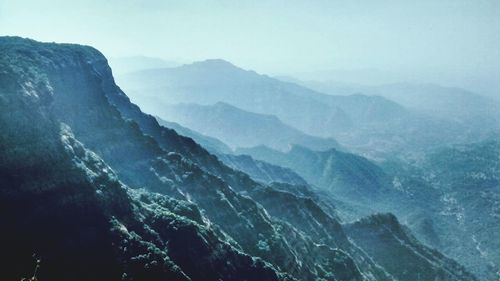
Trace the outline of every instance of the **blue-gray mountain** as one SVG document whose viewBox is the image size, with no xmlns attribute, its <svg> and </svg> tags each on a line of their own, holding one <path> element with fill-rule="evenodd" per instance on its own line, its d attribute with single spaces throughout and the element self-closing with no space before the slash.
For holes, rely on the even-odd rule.
<svg viewBox="0 0 500 281">
<path fill-rule="evenodd" d="M 173 122 L 166 121 L 156 116 L 157 121 L 161 126 L 173 129 L 178 133 L 183 136 L 191 138 L 199 144 L 209 151 L 213 153 L 232 153 L 232 149 L 227 145 L 221 141 L 215 138 L 207 136 L 180 125 L 180 124 Z"/>
<path fill-rule="evenodd" d="M 2 157 L 0 164 L 0 219 L 2 223 L 0 261 L 5 266 L 1 273 L 4 280 L 18 280 L 33 273 L 31 254 L 35 251 L 43 260 L 37 277 L 41 280 L 165 280 L 394 280 L 394 276 L 402 276 L 405 266 L 417 261 L 411 257 L 424 254 L 419 247 L 398 267 L 382 267 L 387 261 L 369 253 L 351 242 L 335 215 L 319 206 L 312 198 L 302 196 L 298 188 L 282 189 L 287 185 L 265 185 L 257 183 L 245 174 L 228 167 L 192 140 L 159 125 L 154 118 L 141 112 L 115 84 L 105 57 L 93 48 L 75 45 L 43 43 L 21 38 L 0 37 L 0 146 Z M 459 264 L 435 252 L 433 257 L 441 262 L 437 265 L 427 260 L 420 269 L 426 272 L 437 272 L 436 267 L 443 268 L 444 280 L 475 280 Z M 441 277 L 440 273 L 427 279 L 434 280 Z"/>
<path fill-rule="evenodd" d="M 195 205 L 158 194 L 133 191 L 122 183 L 116 173 L 95 153 L 89 150 L 76 139 L 70 127 L 61 122 L 58 100 L 63 96 L 74 101 L 73 107 L 91 111 L 95 121 L 100 121 L 110 134 L 96 136 L 104 143 L 106 137 L 114 138 L 115 147 L 156 147 L 138 129 L 122 119 L 116 110 L 109 106 L 103 93 L 102 78 L 93 67 L 106 62 L 101 54 L 91 48 L 72 45 L 43 44 L 23 39 L 1 37 L 0 42 L 0 122 L 1 126 L 0 199 L 2 228 L 0 261 L 4 266 L 1 274 L 3 280 L 19 280 L 23 277 L 32 277 L 34 266 L 31 256 L 34 251 L 42 259 L 37 277 L 41 280 L 201 280 L 237 279 L 242 274 L 253 280 L 285 280 L 289 278 L 258 259 L 253 258 L 220 239 L 220 235 L 204 221 L 200 211 Z M 129 160 L 134 161 L 141 155 L 132 149 Z M 99 108 L 87 108 L 89 102 L 103 105 Z M 110 114 L 110 119 L 100 119 L 98 114 Z M 87 120 L 82 120 L 82 127 L 91 128 Z M 111 145 L 107 147 L 111 151 L 116 152 Z M 127 130 L 133 135 L 126 135 Z"/>
<path fill-rule="evenodd" d="M 150 110 L 157 112 L 162 119 L 173 121 L 201 133 L 218 139 L 234 148 L 243 147 L 251 147 L 259 145 L 265 145 L 275 149 L 284 151 L 289 149 L 293 145 L 302 145 L 317 150 L 326 150 L 332 148 L 338 148 L 339 144 L 333 138 L 324 138 L 311 136 L 281 122 L 276 116 L 260 114 L 245 111 L 223 102 L 219 102 L 211 106 L 205 106 L 194 104 L 163 105 L 160 103 L 156 103 L 156 108 Z"/>
<path fill-rule="evenodd" d="M 168 122 L 156 116 L 156 119 L 160 125 L 173 129 L 181 135 L 189 137 L 201 145 L 211 153 L 213 154 L 226 165 L 236 170 L 239 170 L 247 174 L 257 181 L 270 184 L 274 182 L 283 183 L 288 183 L 294 185 L 304 185 L 308 183 L 305 180 L 293 171 L 289 169 L 278 166 L 262 161 L 256 160 L 249 156 L 245 155 L 234 155 L 233 150 L 221 141 L 212 137 L 207 136 L 182 126 L 174 122 Z"/>
<path fill-rule="evenodd" d="M 419 170 L 416 174 L 432 187 L 442 192 L 440 199 L 440 220 L 434 221 L 434 229 L 447 228 L 454 234 L 450 242 L 441 240 L 440 249 L 449 255 L 457 257 L 463 257 L 463 261 L 473 265 L 479 276 L 487 276 L 492 279 L 498 278 L 500 271 L 500 238 L 498 234 L 500 230 L 500 141 L 492 140 L 466 145 L 454 146 L 440 149 L 432 153 L 418 166 Z M 464 252 L 472 254 L 464 256 Z"/>
<path fill-rule="evenodd" d="M 443 119 L 404 107 L 384 97 L 355 94 L 347 96 L 327 95 L 293 83 L 285 82 L 250 71 L 246 71 L 222 60 L 209 60 L 173 68 L 151 69 L 128 74 L 118 77 L 119 83 L 134 100 L 148 111 L 158 115 L 165 114 L 157 104 L 197 103 L 203 105 L 212 105 L 218 102 L 224 102 L 253 113 L 274 115 L 286 124 L 310 135 L 334 138 L 350 149 L 375 159 L 392 157 L 396 152 L 402 158 L 414 159 L 420 156 L 422 152 L 444 143 L 459 143 L 482 140 L 486 133 L 477 131 L 478 127 L 458 120 Z M 202 128 L 205 124 L 201 122 L 196 124 L 196 128 Z"/>
<path fill-rule="evenodd" d="M 498 235 L 500 224 L 499 214 L 500 198 L 500 169 L 498 165 L 500 157 L 500 144 L 496 141 L 487 141 L 482 143 L 438 149 L 430 153 L 417 164 L 409 165 L 400 161 L 384 163 L 380 166 L 362 157 L 335 150 L 316 152 L 303 147 L 295 147 L 285 154 L 265 147 L 238 150 L 237 153 L 247 154 L 257 159 L 292 169 L 320 190 L 322 195 L 320 202 L 336 200 L 336 211 L 340 217 L 349 220 L 377 211 L 382 212 L 393 212 L 405 222 L 420 240 L 431 246 L 460 261 L 484 280 L 494 280 L 499 271 L 498 258 L 500 251 Z"/>
<path fill-rule="evenodd" d="M 438 118 L 458 121 L 467 125 L 467 128 L 477 134 L 486 134 L 492 131 L 498 131 L 500 126 L 500 101 L 462 89 L 431 84 L 423 84 L 401 83 L 376 86 L 368 86 L 335 82 L 324 82 L 312 81 L 304 82 L 297 80 L 292 80 L 298 83 L 325 93 L 349 95 L 349 94 L 360 93 L 383 96 L 400 104 L 406 107 Z"/>
<path fill-rule="evenodd" d="M 363 157 L 333 149 L 325 151 L 316 151 L 300 146 L 294 146 L 287 152 L 281 152 L 262 146 L 253 148 L 239 149 L 235 153 L 249 155 L 256 159 L 264 161 L 280 166 L 289 168 L 295 171 L 310 183 L 329 191 L 337 195 L 351 200 L 360 202 L 380 197 L 388 197 L 387 192 L 393 189 L 388 187 L 392 180 L 380 167 Z"/>
</svg>

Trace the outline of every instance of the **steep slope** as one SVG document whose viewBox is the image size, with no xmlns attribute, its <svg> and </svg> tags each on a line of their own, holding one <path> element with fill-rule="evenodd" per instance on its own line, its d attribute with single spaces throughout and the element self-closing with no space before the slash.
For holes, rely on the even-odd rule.
<svg viewBox="0 0 500 281">
<path fill-rule="evenodd" d="M 250 274 L 248 278 L 277 278 L 281 275 L 267 265 L 254 258 L 247 259 L 250 263 L 241 262 L 241 268 L 232 265 L 233 260 L 218 246 L 217 241 L 231 244 L 227 253 L 247 257 L 242 252 L 261 257 L 275 266 L 301 279 L 310 279 L 329 276 L 341 276 L 355 280 L 387 280 L 383 270 L 366 266 L 360 272 L 347 252 L 351 247 L 340 227 L 334 235 L 337 239 L 325 248 L 315 244 L 309 237 L 302 235 L 295 225 L 274 219 L 259 205 L 249 197 L 240 195 L 236 190 L 251 192 L 263 187 L 243 174 L 226 167 L 191 140 L 177 135 L 174 131 L 160 127 L 153 117 L 145 115 L 135 106 L 129 103 L 127 98 L 114 84 L 109 68 L 104 57 L 93 48 L 70 45 L 43 44 L 17 38 L 4 38 L 2 54 L 14 70 L 22 66 L 33 71 L 47 86 L 41 89 L 28 88 L 25 93 L 40 97 L 44 91 L 50 92 L 47 110 L 58 121 L 69 125 L 77 138 L 109 164 L 121 181 L 133 188 L 143 188 L 168 196 L 160 197 L 160 205 L 165 204 L 165 198 L 173 197 L 196 204 L 202 217 L 197 219 L 213 230 L 214 236 L 199 234 L 197 229 L 180 227 L 192 234 L 175 236 L 160 222 L 164 211 L 153 205 L 160 213 L 151 215 L 152 224 L 157 222 L 159 237 L 155 235 L 149 236 L 161 243 L 183 237 L 188 240 L 180 240 L 199 248 L 200 254 L 188 247 L 181 251 L 183 243 L 171 243 L 173 260 L 177 262 L 184 272 L 195 280 L 218 279 L 236 279 L 230 275 L 236 272 L 244 275 L 255 267 L 256 275 Z M 9 79 L 28 87 L 37 81 L 20 74 Z M 214 251 L 222 251 L 220 256 L 211 257 L 211 250 L 203 250 L 204 240 L 213 241 Z M 108 98 L 123 110 L 123 116 L 135 116 L 139 123 L 124 120 L 119 111 L 108 102 Z M 220 177 L 208 172 L 208 169 L 230 179 L 231 186 Z M 180 212 L 187 212 L 178 203 L 171 207 Z M 161 147 L 171 147 L 170 151 L 182 151 L 187 158 L 176 152 L 168 152 Z M 144 204 L 151 204 L 148 197 L 155 194 L 145 193 Z M 227 263 L 220 269 L 218 260 L 223 260 Z M 153 135 L 143 135 L 142 128 Z M 176 224 L 169 223 L 175 233 Z M 202 170 L 195 162 L 205 165 Z M 202 254 L 201 261 L 193 261 Z M 340 246 L 347 251 L 337 250 Z"/>
<path fill-rule="evenodd" d="M 411 165 L 400 163 L 384 163 L 384 170 L 393 175 L 400 189 L 408 190 L 419 195 L 417 200 L 421 205 L 428 204 L 424 214 L 416 214 L 405 217 L 398 213 L 398 217 L 406 222 L 420 240 L 462 263 L 472 272 L 482 280 L 496 280 L 498 272 L 498 256 L 499 242 L 497 233 L 500 226 L 500 220 L 498 214 L 498 207 L 500 203 L 498 173 L 499 146 L 498 141 L 493 140 L 473 144 L 444 147 L 431 152 L 418 162 Z"/>
<path fill-rule="evenodd" d="M 182 136 L 186 136 L 191 138 L 213 154 L 226 165 L 236 170 L 242 171 L 252 177 L 254 180 L 265 183 L 278 182 L 302 185 L 307 184 L 305 180 L 291 170 L 267 163 L 267 162 L 256 160 L 248 156 L 240 155 L 233 155 L 231 149 L 225 144 L 218 139 L 206 136 L 173 122 L 168 122 L 156 116 L 156 119 L 160 125 L 173 129 Z"/>
<path fill-rule="evenodd" d="M 42 280 L 207 280 L 236 279 L 240 276 L 255 280 L 284 280 L 288 278 L 259 260 L 244 254 L 226 242 L 219 239 L 213 229 L 203 221 L 200 211 L 192 204 L 163 196 L 138 193 L 123 185 L 109 166 L 98 156 L 84 147 L 74 136 L 68 126 L 59 121 L 54 111 L 55 91 L 45 70 L 58 61 L 49 58 L 53 50 L 68 63 L 83 62 L 82 56 L 88 58 L 89 49 L 76 46 L 45 45 L 17 38 L 0 38 L 0 122 L 2 129 L 0 136 L 1 159 L 0 164 L 0 217 L 2 222 L 0 262 L 4 265 L 1 279 L 16 280 L 31 276 L 36 262 L 31 259 L 33 252 L 41 259 L 36 277 Z M 47 60 L 41 61 L 41 52 Z"/>
<path fill-rule="evenodd" d="M 301 279 L 313 278 L 317 274 L 323 274 L 315 269 L 316 264 L 331 263 L 329 259 L 320 262 L 313 260 L 303 262 L 295 259 L 295 254 L 306 258 L 306 252 L 294 245 L 289 245 L 287 237 L 296 230 L 292 227 L 275 228 L 275 223 L 258 204 L 249 198 L 240 195 L 232 189 L 254 188 L 258 186 L 247 177 L 242 179 L 249 182 L 230 186 L 219 177 L 206 172 L 181 154 L 164 152 L 154 139 L 143 135 L 136 123 L 123 121 L 117 111 L 106 102 L 106 97 L 117 93 L 119 89 L 110 87 L 108 92 L 104 80 L 112 83 L 112 77 L 103 57 L 98 57 L 91 64 L 65 71 L 52 73 L 51 82 L 54 92 L 54 109 L 58 117 L 73 128 L 76 136 L 108 162 L 122 180 L 133 188 L 144 187 L 149 190 L 194 202 L 199 206 L 207 217 L 224 234 L 229 236 L 244 252 L 261 257 Z M 176 140 L 188 150 L 190 145 L 197 146 L 191 139 L 188 143 L 178 135 Z M 311 246 L 308 250 L 314 252 L 317 248 L 309 240 L 301 241 Z M 270 247 L 260 247 L 260 241 L 264 241 Z M 360 279 L 361 275 L 355 269 L 356 279 Z M 72 95 L 64 94 L 72 89 Z"/>
<path fill-rule="evenodd" d="M 101 279 L 100 273 L 108 279 L 143 280 L 171 279 L 176 280 L 286 280 L 294 277 L 304 280 L 321 278 L 335 280 L 393 280 L 388 272 L 349 241 L 336 217 L 326 212 L 313 199 L 298 195 L 299 186 L 292 192 L 256 183 L 247 176 L 226 166 L 192 140 L 178 135 L 172 130 L 161 127 L 153 117 L 142 113 L 115 84 L 105 58 L 96 49 L 75 45 L 46 44 L 19 38 L 0 38 L 2 70 L 1 77 L 1 121 L 6 130 L 2 132 L 1 147 L 6 157 L 1 167 L 1 179 L 10 189 L 2 187 L 2 207 L 6 232 L 2 232 L 4 245 L 8 251 L 2 252 L 2 260 L 9 265 L 8 274 L 16 277 L 27 270 L 27 260 L 19 262 L 21 269 L 11 266 L 8 256 L 21 257 L 34 249 L 49 257 L 47 277 L 56 280 L 72 279 L 66 274 L 77 274 L 74 279 L 88 280 Z M 87 184 L 77 184 L 74 174 L 83 174 Z M 290 204 L 290 215 L 277 207 Z M 18 252 L 12 245 L 20 245 L 23 250 Z M 322 244 L 316 241 L 323 235 Z M 63 270 L 75 268 L 74 272 Z"/>
<path fill-rule="evenodd" d="M 261 146 L 247 149 L 238 149 L 236 153 L 249 155 L 256 159 L 291 169 L 302 177 L 309 183 L 317 187 L 322 195 L 350 203 L 343 208 L 346 212 L 347 217 L 366 215 L 373 211 L 384 212 L 393 212 L 402 217 L 414 216 L 423 213 L 428 209 L 433 209 L 439 200 L 440 192 L 422 180 L 411 180 L 410 170 L 400 174 L 395 171 L 407 166 L 404 162 L 396 162 L 394 170 L 388 168 L 389 164 L 382 166 L 361 156 L 354 154 L 333 149 L 325 151 L 315 151 L 299 146 L 293 146 L 291 150 L 285 153 Z"/>
<path fill-rule="evenodd" d="M 350 224 L 345 228 L 351 238 L 373 258 L 380 261 L 384 267 L 390 268 L 396 278 L 402 280 L 446 280 L 453 279 L 474 280 L 474 277 L 470 274 L 460 265 L 436 251 L 421 245 L 417 241 L 407 230 L 403 228 L 392 214 L 377 214 L 360 220 Z M 398 262 L 411 259 L 413 263 L 408 263 L 401 267 Z"/>
<path fill-rule="evenodd" d="M 494 234 L 500 225 L 498 218 L 499 193 L 498 188 L 498 142 L 488 142 L 480 145 L 441 150 L 432 154 L 416 168 L 402 163 L 384 164 L 383 168 L 359 156 L 337 151 L 314 152 L 304 148 L 294 147 L 288 154 L 261 147 L 236 151 L 261 160 L 292 169 L 312 184 L 323 190 L 322 199 L 329 201 L 340 199 L 350 204 L 335 201 L 337 215 L 347 220 L 369 214 L 375 211 L 384 212 L 393 212 L 407 224 L 419 239 L 429 245 L 456 259 L 484 280 L 491 280 L 498 270 L 495 258 L 498 253 L 498 239 Z"/>
<path fill-rule="evenodd" d="M 425 233 L 425 235 L 421 234 L 419 229 L 433 230 L 432 222 L 434 210 L 433 205 L 435 201 L 428 198 L 440 198 L 439 193 L 427 186 L 422 190 L 410 188 L 406 185 L 400 184 L 399 179 L 385 176 L 378 178 L 377 173 L 373 174 L 373 171 L 380 171 L 380 169 L 368 170 L 368 172 L 353 176 L 353 174 L 348 172 L 352 168 L 348 161 L 344 172 L 348 175 L 347 179 L 339 178 L 345 185 L 334 186 L 334 188 L 344 187 L 348 193 L 342 194 L 342 198 L 349 197 L 356 200 L 350 204 L 343 206 L 342 211 L 348 217 L 357 216 L 369 213 L 372 210 L 391 211 L 396 212 L 411 223 L 412 229 L 419 230 L 419 237 L 427 239 L 432 239 L 433 234 Z M 375 176 L 375 182 L 380 183 L 379 188 L 372 184 L 366 184 L 366 182 L 371 182 L 371 180 L 367 181 L 359 180 L 367 176 Z M 364 197 L 366 202 L 370 202 L 368 209 L 365 204 L 359 204 L 358 201 Z M 381 200 L 375 202 L 371 199 L 373 195 L 378 196 Z M 348 187 L 353 184 L 358 184 L 356 189 Z M 425 121 L 421 125 L 422 129 L 426 128 Z M 369 192 L 359 192 L 358 188 Z M 227 176 L 225 180 L 232 181 Z M 338 199 L 336 195 L 332 200 Z M 390 194 L 392 196 L 382 196 Z M 446 239 L 441 238 L 444 242 Z M 412 207 L 409 209 L 410 203 Z"/>
<path fill-rule="evenodd" d="M 194 104 L 187 104 L 167 105 L 157 104 L 157 108 L 152 110 L 152 112 L 158 112 L 159 116 L 163 119 L 176 122 L 191 129 L 201 133 L 218 139 L 234 148 L 241 147 L 251 147 L 259 145 L 265 145 L 278 150 L 287 150 L 292 144 L 297 144 L 317 150 L 324 150 L 340 146 L 333 138 L 323 138 L 307 135 L 298 130 L 283 123 L 275 116 L 252 113 L 247 111 L 242 110 L 226 103 L 219 102 L 214 105 L 209 106 L 205 106 Z"/>
<path fill-rule="evenodd" d="M 263 161 L 256 160 L 247 155 L 218 154 L 217 157 L 226 165 L 234 169 L 239 170 L 251 176 L 254 180 L 266 183 L 278 182 L 282 183 L 286 183 L 294 185 L 306 185 L 307 183 L 303 178 L 290 169 L 284 168 L 280 166 L 273 165 Z"/>
<path fill-rule="evenodd" d="M 428 156 L 422 167 L 422 177 L 430 184 L 442 192 L 439 213 L 435 223 L 441 226 L 436 228 L 440 237 L 451 232 L 449 243 L 440 245 L 439 249 L 448 255 L 456 257 L 463 263 L 468 265 L 480 276 L 487 278 L 492 278 L 500 272 L 500 239 L 497 234 L 500 230 L 500 143 L 496 141 L 488 141 L 480 143 L 453 147 L 439 150 Z"/>
<path fill-rule="evenodd" d="M 210 137 L 182 126 L 180 124 L 173 122 L 169 122 L 162 119 L 158 117 L 155 118 L 161 126 L 173 129 L 180 135 L 185 136 L 191 138 L 196 142 L 212 153 L 232 153 L 231 148 L 221 141 L 215 138 Z"/>
<path fill-rule="evenodd" d="M 289 168 L 296 172 L 310 183 L 339 196 L 355 201 L 360 202 L 364 200 L 368 202 L 373 198 L 387 196 L 388 187 L 391 185 L 391 179 L 381 168 L 362 157 L 349 153 L 343 152 L 333 149 L 326 151 L 319 152 L 298 146 L 293 146 L 289 152 L 283 153 L 262 146 L 248 149 L 238 149 L 236 153 L 247 154 L 257 159 L 281 166 Z"/>
</svg>

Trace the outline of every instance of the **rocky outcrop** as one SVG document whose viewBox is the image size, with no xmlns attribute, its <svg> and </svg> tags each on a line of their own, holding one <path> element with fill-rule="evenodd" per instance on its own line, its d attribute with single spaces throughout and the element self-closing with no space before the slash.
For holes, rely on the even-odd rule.
<svg viewBox="0 0 500 281">
<path fill-rule="evenodd" d="M 70 127 L 60 121 L 59 113 L 54 107 L 57 89 L 47 74 L 51 66 L 63 67 L 92 58 L 81 51 L 93 53 L 91 48 L 38 43 L 18 38 L 1 38 L 0 75 L 0 121 L 2 125 L 1 143 L 2 159 L 0 163 L 0 192 L 2 231 L 0 238 L 2 250 L 0 260 L 6 266 L 1 277 L 9 281 L 31 276 L 34 266 L 31 256 L 35 252 L 41 259 L 37 277 L 42 280 L 231 280 L 244 276 L 249 280 L 283 280 L 290 279 L 261 260 L 248 256 L 227 242 L 220 239 L 216 231 L 201 219 L 200 211 L 194 205 L 160 195 L 153 196 L 149 194 L 142 196 L 119 181 L 119 176 L 95 153 L 89 150 L 76 138 Z M 56 52 L 61 61 L 49 59 Z"/>
</svg>

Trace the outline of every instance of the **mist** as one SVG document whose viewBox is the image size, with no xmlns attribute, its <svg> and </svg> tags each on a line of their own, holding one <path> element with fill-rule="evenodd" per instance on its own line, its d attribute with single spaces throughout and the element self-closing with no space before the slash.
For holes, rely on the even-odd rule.
<svg viewBox="0 0 500 281">
<path fill-rule="evenodd" d="M 76 280 L 282 281 L 299 280 L 404 281 L 492 281 L 500 276 L 500 57 L 500 0 L 347 1 L 305 0 L 236 1 L 222 0 L 190 1 L 156 0 L 0 0 L 0 239 L 0 280 Z"/>
<path fill-rule="evenodd" d="M 184 63 L 211 58 L 222 58 L 244 68 L 272 75 L 285 75 L 310 80 L 342 80 L 346 82 L 365 84 L 379 84 L 401 82 L 432 83 L 462 87 L 491 96 L 497 96 L 500 88 L 500 27 L 500 2 L 493 0 L 469 1 L 348 1 L 261 1 L 137 1 L 133 0 L 119 1 L 76 1 L 20 0 L 0 2 L 0 34 L 27 37 L 43 41 L 67 42 L 92 45 L 109 57 L 148 56 Z"/>
</svg>

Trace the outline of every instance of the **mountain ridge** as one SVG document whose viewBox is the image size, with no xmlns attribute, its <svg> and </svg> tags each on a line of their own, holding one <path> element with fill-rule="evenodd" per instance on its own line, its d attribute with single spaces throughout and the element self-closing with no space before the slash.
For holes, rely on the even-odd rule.
<svg viewBox="0 0 500 281">
<path fill-rule="evenodd" d="M 173 105 L 164 105 L 158 104 L 156 112 L 160 112 L 159 116 L 163 119 L 176 122 L 193 130 L 220 140 L 224 143 L 230 145 L 233 149 L 239 147 L 249 147 L 264 144 L 279 150 L 288 150 L 291 145 L 295 144 L 299 144 L 310 147 L 317 150 L 323 150 L 341 146 L 332 138 L 321 138 L 308 135 L 293 127 L 286 125 L 277 117 L 273 115 L 255 113 L 246 111 L 224 102 L 218 102 L 213 105 L 201 105 L 190 103 L 185 103 Z"/>
<path fill-rule="evenodd" d="M 1 204 L 8 215 L 5 220 L 8 239 L 0 239 L 7 250 L 0 255 L 8 263 L 9 255 L 23 261 L 18 264 L 27 271 L 31 264 L 21 256 L 30 250 L 30 244 L 51 241 L 41 255 L 51 257 L 50 251 L 59 254 L 46 260 L 44 276 L 56 280 L 65 280 L 71 272 L 60 268 L 84 268 L 83 273 L 72 277 L 83 280 L 96 279 L 100 276 L 119 277 L 128 280 L 154 280 L 167 277 L 176 280 L 233 280 L 243 276 L 250 280 L 284 280 L 320 278 L 347 280 L 391 280 L 391 275 L 349 241 L 340 223 L 310 199 L 286 192 L 286 201 L 300 207 L 293 216 L 275 209 L 271 216 L 259 202 L 275 208 L 283 203 L 282 193 L 272 187 L 256 183 L 247 175 L 229 168 L 191 139 L 180 136 L 173 130 L 159 126 L 153 116 L 144 114 L 115 84 L 105 57 L 95 49 L 83 46 L 50 44 L 17 38 L 0 38 L 0 64 L 5 71 L 0 73 L 0 122 L 9 129 L 1 134 L 1 148 L 8 156 L 0 164 L 0 180 L 8 184 L 0 189 L 0 200 L 8 203 L 13 190 L 17 196 L 13 202 L 20 202 L 33 196 L 38 204 Z M 74 250 L 85 254 L 64 262 L 64 257 L 71 256 L 71 248 L 50 236 L 77 240 Z M 47 219 L 37 222 L 41 215 L 35 206 L 44 207 L 48 218 L 57 214 L 53 228 L 41 228 Z M 109 236 L 117 243 L 88 244 L 101 236 Z M 95 216 L 102 217 L 102 226 L 83 214 L 90 210 L 97 212 Z M 316 245 L 311 237 L 325 231 L 324 245 Z M 106 266 L 98 268 L 91 257 L 100 257 Z M 21 272 L 13 267 L 7 267 L 8 273 L 17 278 Z M 88 179 L 81 185 L 72 182 L 84 175 Z M 57 161 L 64 152 L 72 156 L 64 161 Z M 450 272 L 449 279 L 468 280 Z M 99 255 L 100 248 L 108 250 L 109 255 Z M 28 214 L 32 224 L 22 225 Z M 80 234 L 64 236 L 70 229 Z M 455 267 L 456 262 L 448 261 L 444 266 Z M 320 225 L 303 223 L 309 221 L 322 221 Z M 51 197 L 52 192 L 59 189 L 58 197 Z M 18 171 L 32 171 L 26 177 Z M 44 202 L 39 196 L 52 199 Z M 19 253 L 15 246 L 24 247 Z M 22 237 L 14 236 L 21 230 Z M 79 232 L 87 225 L 89 230 Z"/>
<path fill-rule="evenodd" d="M 297 84 L 281 81 L 268 76 L 241 69 L 232 64 L 218 61 L 217 67 L 211 67 L 211 62 L 200 62 L 166 70 L 151 70 L 147 72 L 138 72 L 118 77 L 117 81 L 129 94 L 132 99 L 147 111 L 159 116 L 166 111 L 157 104 L 197 103 L 201 105 L 212 105 L 221 101 L 254 113 L 275 115 L 286 124 L 296 128 L 309 135 L 334 138 L 346 148 L 380 162 L 397 154 L 403 159 L 413 161 L 429 150 L 443 143 L 460 143 L 483 139 L 487 135 L 483 132 L 475 134 L 477 126 L 470 126 L 458 120 L 443 119 L 410 109 L 380 95 L 372 95 L 358 94 L 346 96 L 334 96 L 318 92 Z"/>
</svg>

